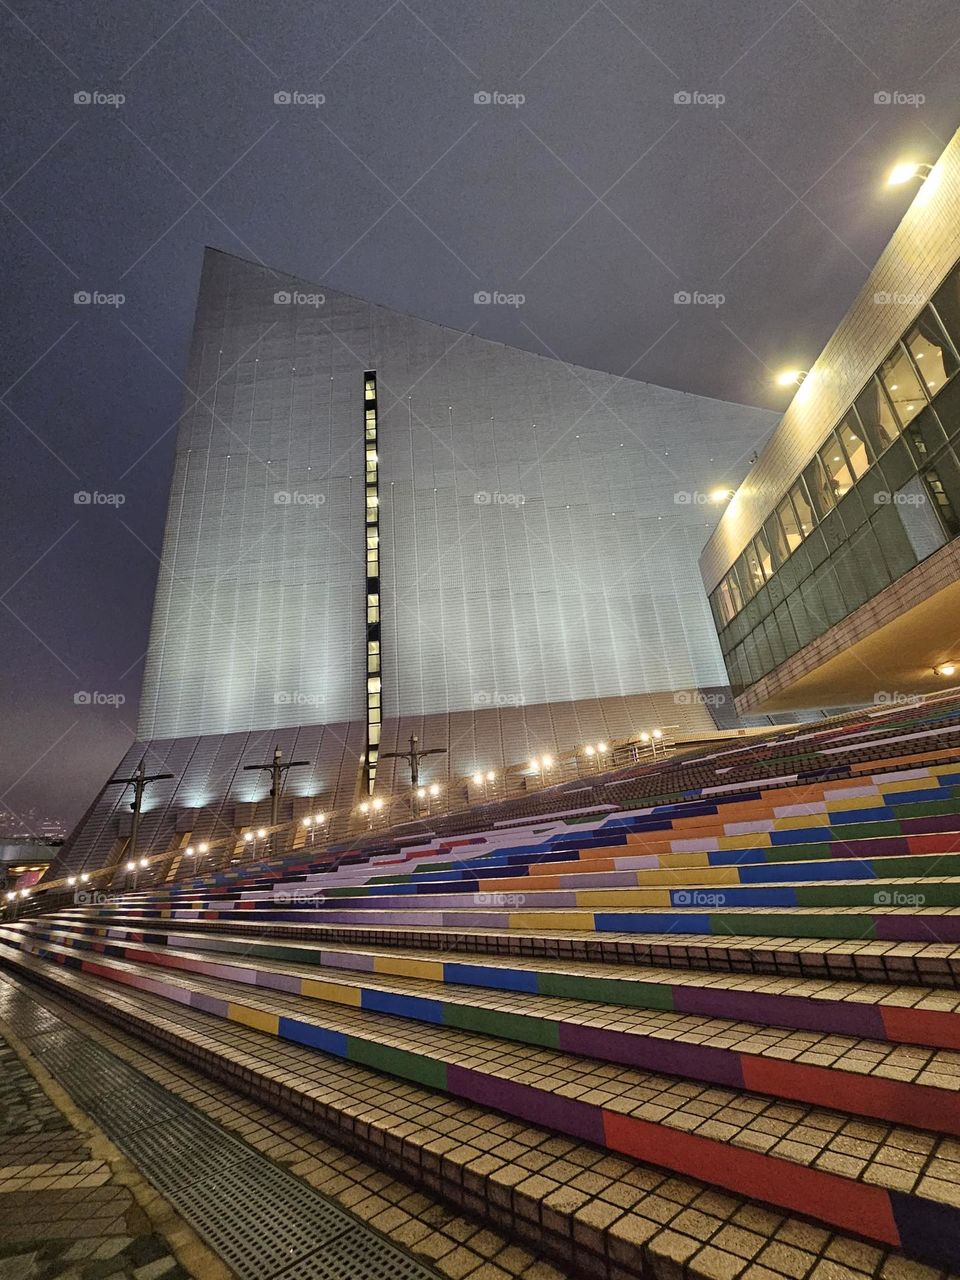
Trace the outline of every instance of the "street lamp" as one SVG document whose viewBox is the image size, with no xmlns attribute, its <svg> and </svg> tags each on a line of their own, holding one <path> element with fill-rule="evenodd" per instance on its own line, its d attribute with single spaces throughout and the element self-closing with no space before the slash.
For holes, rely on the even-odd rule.
<svg viewBox="0 0 960 1280">
<path fill-rule="evenodd" d="M 778 386 L 785 387 L 795 385 L 800 385 L 808 375 L 806 371 L 795 368 L 790 368 L 780 371 L 775 377 L 775 381 Z"/>
<path fill-rule="evenodd" d="M 900 161 L 890 171 L 887 178 L 887 186 L 894 186 L 904 185 L 915 178 L 922 182 L 926 180 L 932 171 L 933 166 L 927 163 L 911 161 Z"/>
</svg>

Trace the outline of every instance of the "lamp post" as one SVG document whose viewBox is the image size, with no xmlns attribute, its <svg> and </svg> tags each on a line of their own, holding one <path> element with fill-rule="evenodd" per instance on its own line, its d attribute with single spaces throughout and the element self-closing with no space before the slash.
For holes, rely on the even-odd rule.
<svg viewBox="0 0 960 1280">
<path fill-rule="evenodd" d="M 279 806 L 281 787 L 283 776 L 289 769 L 306 766 L 311 762 L 303 761 L 290 761 L 283 764 L 281 747 L 277 746 L 271 761 L 263 764 L 244 766 L 245 771 L 268 771 L 271 776 L 271 787 L 269 792 L 271 799 L 271 827 L 277 827 L 279 820 Z"/>
<path fill-rule="evenodd" d="M 131 778 L 113 778 L 108 785 L 121 784 L 125 787 L 129 785 L 134 785 L 134 799 L 130 805 L 133 815 L 129 852 L 131 859 L 136 857 L 136 853 L 143 794 L 147 785 L 158 780 L 171 779 L 174 775 L 170 773 L 165 773 L 147 776 L 145 772 L 145 757 L 143 757 Z"/>
</svg>

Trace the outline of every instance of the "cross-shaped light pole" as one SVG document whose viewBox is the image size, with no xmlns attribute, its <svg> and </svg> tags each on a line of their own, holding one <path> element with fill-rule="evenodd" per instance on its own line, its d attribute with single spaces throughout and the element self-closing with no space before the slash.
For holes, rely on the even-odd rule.
<svg viewBox="0 0 960 1280">
<path fill-rule="evenodd" d="M 394 758 L 406 760 L 410 769 L 411 787 L 415 798 L 420 778 L 420 762 L 426 756 L 433 754 L 445 754 L 448 749 L 442 747 L 423 749 L 418 749 L 418 737 L 412 733 L 409 740 L 409 750 L 405 752 L 381 752 L 380 759 Z"/>
<path fill-rule="evenodd" d="M 418 739 L 416 735 L 411 734 L 409 741 L 410 746 L 408 752 L 384 752 L 380 754 L 380 759 L 393 758 L 403 759 L 407 761 L 410 769 L 411 779 L 411 787 L 415 789 L 419 784 L 419 771 L 420 761 L 426 756 L 432 754 L 445 754 L 448 749 L 439 747 L 426 749 L 417 749 Z"/>
<path fill-rule="evenodd" d="M 146 786 L 154 781 L 169 779 L 175 775 L 168 773 L 163 773 L 149 776 L 145 774 L 145 756 L 140 762 L 131 778 L 114 778 L 110 780 L 110 784 L 134 785 L 134 800 L 130 803 L 130 807 L 133 812 L 133 819 L 130 843 L 129 854 L 131 860 L 135 860 L 143 794 Z"/>
<path fill-rule="evenodd" d="M 248 765 L 244 767 L 246 771 L 253 770 L 270 772 L 271 776 L 271 826 L 278 826 L 279 816 L 279 806 L 281 787 L 284 773 L 291 768 L 307 766 L 310 762 L 306 761 L 292 761 L 283 763 L 281 749 L 277 745 L 271 762 L 258 765 Z"/>
</svg>

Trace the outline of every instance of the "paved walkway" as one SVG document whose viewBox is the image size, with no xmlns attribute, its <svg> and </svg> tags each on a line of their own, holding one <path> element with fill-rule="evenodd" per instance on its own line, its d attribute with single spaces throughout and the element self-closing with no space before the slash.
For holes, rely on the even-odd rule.
<svg viewBox="0 0 960 1280">
<path fill-rule="evenodd" d="M 185 1280 L 191 1273 L 179 1264 L 166 1239 L 154 1231 L 148 1217 L 106 1159 L 93 1153 L 95 1146 L 52 1101 L 6 1040 L 0 1040 L 0 1279 L 5 1280 L 122 1280 Z"/>
</svg>

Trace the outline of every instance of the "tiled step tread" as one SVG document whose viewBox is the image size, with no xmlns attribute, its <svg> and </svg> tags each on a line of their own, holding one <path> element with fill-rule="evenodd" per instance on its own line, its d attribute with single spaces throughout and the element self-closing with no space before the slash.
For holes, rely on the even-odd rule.
<svg viewBox="0 0 960 1280">
<path fill-rule="evenodd" d="M 226 962 L 199 951 L 165 947 L 157 959 L 168 957 L 243 971 L 255 985 L 258 971 L 279 978 L 292 975 L 301 981 L 303 995 L 338 1004 L 359 1003 L 362 990 L 426 1002 L 424 1016 L 435 1017 L 436 1002 L 489 1014 L 490 1030 L 503 1035 L 506 1024 L 513 1019 L 517 1040 L 552 1042 L 545 1029 L 562 1023 L 596 1031 L 611 1031 L 683 1045 L 723 1051 L 725 1055 L 748 1055 L 925 1086 L 960 1094 L 960 1053 L 836 1034 L 797 1030 L 670 1011 L 621 1007 L 575 999 L 566 999 L 451 984 L 443 987 L 429 979 L 374 974 L 356 975 L 340 970 L 318 970 L 314 966 L 235 957 Z M 418 1021 L 418 1012 L 409 1003 L 397 1001 L 394 1012 Z M 181 976 L 187 986 L 192 981 L 179 969 L 163 968 L 163 973 Z M 144 970 L 138 957 L 145 948 L 133 943 L 134 963 Z M 15 936 L 17 932 L 0 926 L 0 939 Z M 49 948 L 60 943 L 26 943 Z M 524 1019 L 522 1029 L 514 1020 Z"/>
<path fill-rule="evenodd" d="M 144 919 L 121 906 L 116 913 L 85 907 L 74 909 L 68 914 L 84 922 L 120 922 L 147 932 L 168 922 L 179 930 L 219 933 L 244 932 L 263 938 L 327 941 L 353 945 L 379 945 L 392 950 L 409 946 L 432 951 L 450 950 L 462 955 L 583 959 L 611 965 L 665 962 L 678 969 L 760 971 L 774 973 L 781 969 L 848 975 L 862 981 L 926 982 L 952 988 L 960 986 L 960 945 L 949 943 L 862 938 L 800 938 L 781 935 L 651 933 L 642 935 L 614 932 L 599 934 L 583 931 L 507 930 L 502 928 L 372 925 L 243 920 L 242 915 L 228 920 Z"/>
<path fill-rule="evenodd" d="M 866 1004 L 947 1013 L 960 1012 L 960 991 L 825 979 L 720 972 L 696 973 L 665 966 L 633 965 L 629 968 L 598 963 L 519 957 L 509 959 L 480 955 L 468 963 L 477 974 L 490 970 L 491 985 L 495 985 L 498 971 L 553 975 L 614 983 L 627 988 L 638 984 L 675 987 L 695 984 L 697 989 Z M 167 946 L 189 948 L 195 945 L 211 955 L 257 954 L 287 946 L 294 960 L 310 957 L 310 963 L 373 973 L 377 964 L 386 966 L 376 971 L 403 973 L 403 966 L 421 967 L 423 975 L 438 978 L 443 965 L 465 965 L 462 952 L 370 947 L 360 950 L 345 943 L 299 940 L 287 942 L 252 941 L 248 935 L 224 933 L 206 937 L 202 931 L 187 935 L 177 926 L 159 923 L 149 929 L 149 936 L 165 935 Z M 118 937 L 131 940 L 144 931 L 140 928 L 104 924 L 97 927 L 95 936 L 108 944 Z M 75 923 L 68 916 L 42 917 L 60 928 L 72 931 Z M 943 946 L 943 950 L 953 951 L 960 966 L 960 947 Z M 621 998 L 623 1003 L 633 1003 L 625 993 Z M 884 949 L 898 944 L 874 944 Z"/>
<path fill-rule="evenodd" d="M 173 972 L 161 974 L 163 984 L 181 991 L 186 1002 L 191 992 L 229 1005 L 228 1014 L 275 1034 L 278 1018 L 288 1018 L 371 1046 L 363 1060 L 386 1071 L 400 1071 L 431 1087 L 442 1088 L 446 1070 L 453 1068 L 479 1073 L 505 1087 L 526 1086 L 562 1102 L 563 1109 L 575 1114 L 577 1103 L 654 1124 L 662 1129 L 699 1136 L 727 1147 L 762 1153 L 794 1165 L 817 1168 L 895 1191 L 912 1191 L 939 1202 L 960 1203 L 960 1140 L 797 1103 L 779 1102 L 762 1095 L 610 1064 L 601 1064 L 557 1050 L 519 1045 L 487 1034 L 415 1024 L 382 1015 L 285 994 L 254 991 L 226 981 L 192 976 L 188 983 Z M 97 960 L 99 971 L 158 982 L 156 970 L 122 961 Z M 17 953 L 0 945 L 0 954 L 16 963 Z M 183 1009 L 178 1005 L 171 1017 L 179 1018 Z M 24 957 L 27 966 L 43 963 Z"/>
<path fill-rule="evenodd" d="M 956 1280 L 956 1275 L 910 1260 L 898 1251 L 864 1244 L 861 1240 L 706 1185 L 497 1114 L 355 1064 L 272 1039 L 239 1024 L 220 1021 L 197 1011 L 182 1008 L 171 1021 L 167 1001 L 143 992 L 116 991 L 110 984 L 24 959 L 69 998 L 104 1001 L 107 1016 L 128 1018 L 141 1031 L 151 1031 L 190 1056 L 218 1055 L 221 1061 L 242 1063 L 249 1083 L 255 1075 L 272 1095 L 294 1080 L 313 1103 L 307 1121 L 314 1126 L 337 1119 L 343 1132 L 385 1158 L 402 1152 L 410 1174 L 440 1181 L 451 1194 L 470 1195 L 475 1212 L 502 1225 L 513 1211 L 533 1242 L 557 1232 L 576 1236 L 580 1262 L 590 1264 L 589 1274 L 626 1280 L 640 1273 L 670 1280 L 730 1280 L 751 1266 L 756 1280 L 911 1280 Z M 910 1158 L 925 1153 L 903 1148 Z"/>
</svg>

